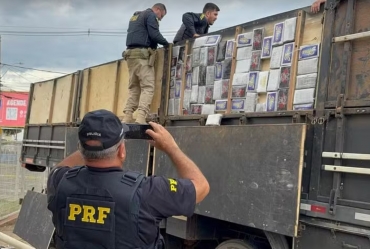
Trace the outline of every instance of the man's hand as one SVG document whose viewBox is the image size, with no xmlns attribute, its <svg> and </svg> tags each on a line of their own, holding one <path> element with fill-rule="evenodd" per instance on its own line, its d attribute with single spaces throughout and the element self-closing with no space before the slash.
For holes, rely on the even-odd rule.
<svg viewBox="0 0 370 249">
<path fill-rule="evenodd" d="M 193 37 L 199 37 L 201 35 L 197 34 L 194 34 Z"/>
<path fill-rule="evenodd" d="M 146 130 L 146 134 L 147 134 L 153 138 L 153 141 L 149 141 L 152 145 L 166 153 L 170 152 L 170 151 L 178 148 L 177 144 L 170 133 L 161 125 L 153 122 L 149 122 L 149 123 L 153 128 L 153 130 L 149 130 L 151 129 Z"/>
<path fill-rule="evenodd" d="M 314 13 L 318 13 L 320 11 L 320 7 L 321 3 L 325 2 L 327 0 L 317 0 L 312 4 L 311 8 L 311 12 Z"/>
</svg>

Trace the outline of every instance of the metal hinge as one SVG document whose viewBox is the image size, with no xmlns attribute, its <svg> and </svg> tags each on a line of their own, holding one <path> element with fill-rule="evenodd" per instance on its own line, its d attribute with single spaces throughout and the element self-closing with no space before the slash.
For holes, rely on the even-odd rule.
<svg viewBox="0 0 370 249">
<path fill-rule="evenodd" d="M 317 124 L 321 125 L 325 123 L 328 119 L 329 117 L 330 116 L 326 115 L 319 117 L 312 115 L 307 115 L 307 119 L 311 121 L 310 123 L 313 125 Z"/>
<path fill-rule="evenodd" d="M 339 194 L 339 190 L 337 189 L 332 189 L 330 193 L 329 206 L 329 212 L 331 215 L 335 215 L 336 211 L 337 199 L 338 201 Z"/>
<path fill-rule="evenodd" d="M 301 121 L 301 115 L 298 114 L 300 113 L 294 113 L 294 115 L 292 117 L 292 123 L 300 123 Z"/>
<path fill-rule="evenodd" d="M 203 117 L 202 116 L 199 120 L 200 127 L 201 126 L 205 126 L 206 122 L 206 119 Z"/>
<path fill-rule="evenodd" d="M 344 94 L 340 94 L 337 99 L 336 107 L 335 112 L 335 117 L 338 118 L 343 118 L 344 114 L 343 116 L 344 100 Z"/>
</svg>

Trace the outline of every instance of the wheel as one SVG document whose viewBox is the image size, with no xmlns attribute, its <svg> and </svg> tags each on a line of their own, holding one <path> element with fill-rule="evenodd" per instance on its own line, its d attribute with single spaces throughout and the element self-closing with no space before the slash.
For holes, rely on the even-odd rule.
<svg viewBox="0 0 370 249">
<path fill-rule="evenodd" d="M 270 232 L 265 231 L 265 234 L 269 242 L 272 249 L 289 249 L 289 246 L 287 241 L 285 237 L 285 236 L 278 234 Z"/>
<path fill-rule="evenodd" d="M 232 239 L 224 242 L 217 246 L 215 249 L 256 249 L 254 246 L 242 240 Z"/>
</svg>

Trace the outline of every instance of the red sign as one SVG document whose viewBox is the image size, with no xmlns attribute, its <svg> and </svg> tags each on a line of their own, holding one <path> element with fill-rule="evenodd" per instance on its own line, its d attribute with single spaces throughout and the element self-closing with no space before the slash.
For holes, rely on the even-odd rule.
<svg viewBox="0 0 370 249">
<path fill-rule="evenodd" d="M 28 98 L 28 92 L 8 92 L 0 91 L 0 127 L 14 127 L 21 128 L 25 126 L 26 118 L 27 114 Z"/>
</svg>

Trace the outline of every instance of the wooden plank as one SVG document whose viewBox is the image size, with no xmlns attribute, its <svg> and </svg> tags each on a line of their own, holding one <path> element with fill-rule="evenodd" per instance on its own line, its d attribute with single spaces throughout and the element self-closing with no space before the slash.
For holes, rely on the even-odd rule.
<svg viewBox="0 0 370 249">
<path fill-rule="evenodd" d="M 50 123 L 65 123 L 69 121 L 71 109 L 72 100 L 74 96 L 73 87 L 74 79 L 74 75 L 68 75 L 63 77 L 56 79 L 54 93 L 54 95 L 51 106 L 51 114 Z"/>
<path fill-rule="evenodd" d="M 295 44 L 294 51 L 292 61 L 291 69 L 290 82 L 288 97 L 287 110 L 291 110 L 293 109 L 293 105 L 294 95 L 296 83 L 296 79 L 298 68 L 299 49 L 302 44 L 303 36 L 304 32 L 303 32 L 305 24 L 305 12 L 301 10 L 298 13 L 296 25 L 295 41 L 294 46 Z"/>
<path fill-rule="evenodd" d="M 29 124 L 30 120 L 30 118 L 31 108 L 33 107 L 33 103 L 34 89 L 36 85 L 35 83 L 30 85 L 30 89 L 28 99 L 28 104 L 26 116 L 26 125 Z M 24 129 L 25 135 L 24 137 L 27 137 L 27 128 Z"/>
<path fill-rule="evenodd" d="M 94 67 L 90 69 L 90 80 L 88 90 L 89 88 L 88 103 L 88 107 L 87 111 L 90 111 L 100 109 L 106 109 L 112 111 L 114 105 L 113 100 L 114 100 L 116 80 L 115 81 L 116 73 L 116 63 L 105 64 L 100 66 Z"/>
<path fill-rule="evenodd" d="M 370 36 L 370 31 L 365 31 L 367 32 L 363 32 L 347 35 L 336 37 L 333 38 L 333 42 L 336 43 L 348 41 L 356 40 L 364 38 L 369 38 Z"/>
<path fill-rule="evenodd" d="M 125 107 L 126 102 L 128 98 L 129 74 L 127 63 L 127 61 L 123 60 L 121 60 L 120 72 L 119 75 L 120 79 L 119 80 L 120 84 L 119 85 L 117 105 L 117 110 L 116 115 L 120 117 L 121 115 L 123 118 L 123 111 Z"/>
<path fill-rule="evenodd" d="M 82 120 L 85 115 L 89 110 L 90 96 L 90 82 L 91 70 L 92 69 L 88 68 L 84 71 L 84 77 L 82 87 L 82 94 L 80 112 L 80 119 Z"/>
<path fill-rule="evenodd" d="M 325 15 L 322 31 L 322 38 L 320 51 L 318 79 L 317 80 L 315 107 L 320 113 L 324 108 L 325 102 L 327 98 L 327 94 L 329 81 L 330 71 L 331 58 L 332 44 L 331 38 L 333 37 L 334 28 L 335 12 L 331 11 L 332 12 L 326 12 Z M 320 115 L 321 117 L 321 112 Z"/>
<path fill-rule="evenodd" d="M 34 247 L 38 249 L 48 249 L 55 229 L 52 220 L 52 214 L 47 208 L 47 198 L 46 194 L 39 193 L 31 191 L 27 191 L 22 203 L 21 209 L 16 223 L 14 229 L 14 233 Z"/>
<path fill-rule="evenodd" d="M 167 115 L 169 96 L 170 81 L 171 61 L 173 44 L 171 43 L 168 48 L 164 49 L 163 73 L 162 80 L 160 108 L 159 111 L 159 123 L 163 125 L 164 125 L 165 121 L 165 118 Z"/>
<path fill-rule="evenodd" d="M 230 75 L 229 85 L 228 96 L 227 109 L 226 114 L 229 114 L 231 111 L 231 107 L 232 89 L 232 83 L 235 71 L 236 65 L 237 46 L 236 44 L 237 38 L 237 37 L 241 32 L 241 28 L 242 27 L 238 26 L 235 31 L 234 39 L 235 43 L 233 51 L 232 63 Z"/>
<path fill-rule="evenodd" d="M 157 115 L 160 107 L 161 101 L 161 95 L 162 81 L 163 75 L 164 57 L 164 53 L 163 49 L 157 49 L 157 54 L 155 63 L 154 67 L 155 73 L 155 85 L 153 98 L 152 102 L 150 106 L 150 113 L 156 115 Z"/>
<path fill-rule="evenodd" d="M 167 116 L 168 112 L 168 104 L 170 96 L 170 92 L 171 76 L 171 68 L 172 54 L 173 44 L 171 43 L 168 49 L 167 63 L 166 66 L 167 68 L 166 81 L 163 82 L 163 84 L 166 84 L 166 89 L 163 91 L 162 91 L 166 101 L 165 103 L 164 110 L 165 116 Z M 162 123 L 164 123 L 165 120 L 163 119 Z"/>
<path fill-rule="evenodd" d="M 189 47 L 189 42 L 190 41 L 186 40 L 184 54 L 184 61 L 182 65 L 182 72 L 181 81 L 182 79 L 181 85 L 180 96 L 179 113 L 181 117 L 183 115 L 183 111 L 184 93 L 186 85 L 186 64 Z"/>
<path fill-rule="evenodd" d="M 303 38 L 301 40 L 301 45 L 310 45 L 320 43 L 322 42 L 323 25 L 322 20 L 323 16 L 323 12 L 320 12 L 316 14 L 310 13 L 312 12 L 307 12 L 303 11 L 304 13 L 304 27 L 302 30 L 303 34 Z"/>
<path fill-rule="evenodd" d="M 78 77 L 77 76 L 75 72 L 72 76 L 71 82 L 70 93 L 68 105 L 67 115 L 66 122 L 72 122 L 73 120 L 72 116 L 71 116 L 73 112 L 75 99 L 76 98 L 75 93 L 76 95 L 76 89 Z"/>
<path fill-rule="evenodd" d="M 355 40 L 350 43 L 352 43 L 351 47 L 350 68 L 348 72 L 349 76 L 348 82 L 348 86 L 346 94 L 346 100 L 360 101 L 363 102 L 357 106 L 369 106 L 368 103 L 370 100 L 370 76 L 369 65 L 370 57 L 369 53 L 370 49 L 370 39 L 361 39 L 359 40 Z M 365 0 L 357 0 L 355 3 L 355 10 L 354 19 L 352 23 L 353 27 L 353 32 L 357 32 L 366 31 L 370 29 L 370 16 L 369 14 L 370 2 Z"/>
<path fill-rule="evenodd" d="M 121 61 L 119 60 L 117 60 L 116 65 L 116 71 L 115 84 L 114 99 L 113 104 L 113 108 L 112 112 L 118 115 L 117 111 L 118 109 L 118 99 L 120 87 L 120 77 L 121 69 L 120 71 Z"/>
<path fill-rule="evenodd" d="M 330 73 L 327 92 L 327 101 L 337 101 L 337 98 L 341 91 L 341 71 L 343 67 L 343 63 L 344 45 L 343 43 L 335 43 L 332 45 L 331 56 L 330 69 Z M 330 40 L 334 37 L 338 36 L 345 35 L 346 25 L 346 17 L 347 11 L 348 1 L 341 1 L 341 2 L 335 11 L 335 18 L 333 24 L 332 22 L 333 28 L 333 33 Z"/>
<path fill-rule="evenodd" d="M 340 93 L 343 94 L 347 95 L 350 84 L 349 79 L 350 81 L 350 74 L 352 54 L 352 41 L 346 41 L 344 44 L 343 65 L 341 75 L 341 89 Z M 354 16 L 355 0 L 348 0 L 348 3 L 346 17 L 346 22 L 347 24 L 345 30 L 345 34 L 349 34 L 353 32 L 354 24 Z"/>
<path fill-rule="evenodd" d="M 48 122 L 50 110 L 51 110 L 51 103 L 53 91 L 53 80 L 52 80 L 40 83 L 35 83 L 33 89 L 32 102 L 32 106 L 30 106 L 30 111 L 29 124 L 44 124 Z"/>
<path fill-rule="evenodd" d="M 53 81 L 53 85 L 51 101 L 50 105 L 51 105 L 49 113 L 49 115 L 47 123 L 52 123 L 53 113 L 55 105 L 55 99 L 57 84 L 57 79 L 54 79 Z"/>
<path fill-rule="evenodd" d="M 297 236 L 302 174 L 304 154 L 304 145 L 306 133 L 306 124 L 284 124 L 282 125 L 259 125 L 206 127 L 202 126 L 194 127 L 166 127 L 185 154 L 189 156 L 198 166 L 208 180 L 211 187 L 210 194 L 201 203 L 196 206 L 196 214 L 227 221 L 289 236 Z M 178 178 L 177 172 L 170 158 L 163 152 L 155 149 L 154 160 L 154 171 L 156 175 Z"/>
</svg>

